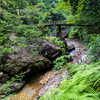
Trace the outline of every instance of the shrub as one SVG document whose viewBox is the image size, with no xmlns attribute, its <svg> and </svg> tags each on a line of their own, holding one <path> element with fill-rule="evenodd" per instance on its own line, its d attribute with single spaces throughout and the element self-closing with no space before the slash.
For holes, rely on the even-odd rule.
<svg viewBox="0 0 100 100">
<path fill-rule="evenodd" d="M 100 60 L 100 35 L 99 34 L 97 35 L 98 34 L 92 35 L 91 33 L 91 40 L 89 44 L 88 42 L 88 47 L 91 51 L 92 56 L 93 54 L 93 59 L 90 60 L 94 61 L 95 61 L 95 62 Z"/>
<path fill-rule="evenodd" d="M 54 65 L 54 66 L 53 70 L 56 71 L 61 68 L 64 64 L 68 62 L 68 59 L 70 59 L 70 55 L 64 55 L 60 57 L 59 57 L 55 60 L 53 61 Z"/>
</svg>

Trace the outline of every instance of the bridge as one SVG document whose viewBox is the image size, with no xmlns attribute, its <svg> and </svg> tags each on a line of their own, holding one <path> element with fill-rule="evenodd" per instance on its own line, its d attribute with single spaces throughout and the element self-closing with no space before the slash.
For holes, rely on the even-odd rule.
<svg viewBox="0 0 100 100">
<path fill-rule="evenodd" d="M 66 22 L 68 21 L 49 21 L 51 22 L 47 22 L 40 24 L 38 24 L 39 27 L 43 27 L 56 26 L 94 26 L 92 25 L 79 24 L 70 23 L 70 24 Z"/>
<path fill-rule="evenodd" d="M 58 26 L 58 30 L 57 35 L 58 36 L 62 35 L 58 33 L 61 33 L 61 26 L 88 26 L 86 27 L 90 26 L 94 26 L 96 25 L 91 25 L 79 24 L 72 23 L 68 23 L 65 21 L 49 21 L 51 22 L 41 23 L 43 24 L 38 24 L 38 27 L 42 28 L 52 26 Z"/>
</svg>

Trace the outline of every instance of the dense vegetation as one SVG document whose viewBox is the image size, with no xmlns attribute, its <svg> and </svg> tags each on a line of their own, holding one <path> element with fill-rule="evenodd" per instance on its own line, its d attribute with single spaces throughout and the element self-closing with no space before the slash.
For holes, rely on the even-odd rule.
<svg viewBox="0 0 100 100">
<path fill-rule="evenodd" d="M 95 63 L 97 64 L 89 65 L 80 65 L 80 66 L 76 64 L 75 66 L 75 64 L 71 65 L 73 64 L 68 64 L 67 66 L 70 72 L 70 77 L 66 80 L 62 82 L 59 88 L 53 88 L 49 89 L 49 93 L 48 91 L 44 96 L 39 99 L 40 100 L 99 100 L 100 98 L 100 92 L 99 92 L 100 90 L 99 85 L 100 83 L 99 78 L 100 76 L 99 71 L 100 67 L 100 63 Z"/>
<path fill-rule="evenodd" d="M 90 50 L 92 55 L 94 56 L 92 60 L 91 58 L 92 61 L 96 62 L 100 61 L 100 44 L 99 39 L 100 41 L 99 29 L 100 25 L 99 27 L 100 15 L 99 16 L 100 8 L 100 1 L 98 0 L 97 1 L 93 0 L 69 0 L 65 1 L 59 0 L 59 2 L 57 6 L 57 10 L 60 10 L 66 12 L 65 15 L 67 19 L 66 19 L 68 23 L 83 24 L 91 24 L 94 26 L 86 27 L 71 27 L 69 37 L 72 38 L 79 38 L 85 42 L 86 43 L 87 43 L 88 50 Z M 70 76 L 67 80 L 62 82 L 59 88 L 51 88 L 49 92 L 43 96 L 40 100 L 98 100 L 100 99 L 99 78 L 99 77 L 100 63 L 94 63 L 96 64 L 86 65 L 77 65 L 67 64 L 67 66 L 70 72 Z"/>
<path fill-rule="evenodd" d="M 3 0 L 1 1 L 0 2 L 0 67 L 2 67 L 2 59 L 1 59 L 3 56 L 3 62 L 5 62 L 7 52 L 8 53 L 9 51 L 9 53 L 13 52 L 14 46 L 18 46 L 22 47 L 29 48 L 29 45 L 33 45 L 33 46 L 32 50 L 28 51 L 34 53 L 34 55 L 38 55 L 39 44 L 40 40 L 44 38 L 44 37 L 48 39 L 48 36 L 50 36 L 52 32 L 52 27 L 48 28 L 46 28 L 42 30 L 37 27 L 37 24 L 40 24 L 48 21 L 63 20 L 67 21 L 67 23 L 71 23 L 83 25 L 91 25 L 89 26 L 76 26 L 66 27 L 70 30 L 69 37 L 72 38 L 77 38 L 85 42 L 86 43 L 86 47 L 88 51 L 92 51 L 90 53 L 93 57 L 90 59 L 93 64 L 88 66 L 89 65 L 78 65 L 76 66 L 72 65 L 68 65 L 71 74 L 68 80 L 61 83 L 60 87 L 49 93 L 40 99 L 41 100 L 71 100 L 69 99 L 78 100 L 99 100 L 100 98 L 100 92 L 99 83 L 100 85 L 99 79 L 100 75 L 99 74 L 100 67 L 100 63 L 98 63 L 100 60 L 100 0 Z M 10 40 L 9 36 L 11 37 L 14 33 L 14 37 Z M 57 65 L 56 64 L 56 70 L 57 68 L 62 66 Z M 58 43 L 56 38 L 56 43 Z M 61 65 L 63 64 L 62 62 Z"/>
</svg>

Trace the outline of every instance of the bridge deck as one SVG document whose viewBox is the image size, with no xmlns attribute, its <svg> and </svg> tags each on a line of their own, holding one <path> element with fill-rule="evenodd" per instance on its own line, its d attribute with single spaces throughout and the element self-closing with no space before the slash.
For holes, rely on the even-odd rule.
<svg viewBox="0 0 100 100">
<path fill-rule="evenodd" d="M 92 25 L 88 25 L 76 24 L 65 24 L 61 23 L 59 24 L 54 24 L 42 25 L 40 25 L 46 27 L 53 26 L 94 26 Z"/>
<path fill-rule="evenodd" d="M 41 26 L 41 24 L 37 26 L 42 27 L 57 26 L 95 26 L 93 25 L 89 25 L 81 24 L 77 24 L 71 23 L 67 24 L 67 22 L 58 21 L 56 22 L 51 22 L 43 23 Z"/>
</svg>

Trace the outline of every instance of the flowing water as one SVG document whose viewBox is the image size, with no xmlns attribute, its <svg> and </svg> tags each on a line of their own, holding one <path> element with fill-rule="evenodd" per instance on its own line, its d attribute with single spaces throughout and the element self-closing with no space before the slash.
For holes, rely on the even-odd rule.
<svg viewBox="0 0 100 100">
<path fill-rule="evenodd" d="M 38 100 L 37 98 L 38 96 L 42 96 L 47 90 L 48 88 L 54 86 L 54 87 L 58 87 L 58 83 L 57 85 L 56 82 L 60 82 L 66 78 L 63 78 L 64 74 L 66 76 L 68 76 L 68 71 L 66 70 L 63 71 L 62 74 L 59 74 L 60 70 L 59 70 L 56 72 L 52 71 L 54 70 L 49 70 L 51 71 L 47 71 L 46 73 L 40 73 L 35 76 L 34 75 L 32 79 L 31 77 L 31 81 L 29 81 L 19 93 L 17 93 L 16 97 L 14 96 L 10 96 L 3 98 L 0 99 L 1 100 Z M 74 44 L 76 49 L 70 53 L 71 55 L 74 54 L 73 58 L 73 60 L 74 58 L 73 63 L 76 63 L 78 60 L 80 56 L 85 55 L 86 55 L 86 51 L 84 51 L 84 47 L 82 43 L 81 42 L 74 39 L 66 39 L 66 40 L 68 44 L 68 45 L 73 44 Z"/>
<path fill-rule="evenodd" d="M 48 71 L 44 74 L 42 73 L 37 74 L 39 75 L 33 76 L 33 78 L 31 78 L 31 82 L 30 80 L 18 94 L 17 92 L 17 96 L 9 96 L 5 98 L 0 99 L 1 100 L 35 100 L 33 99 L 37 98 L 39 92 L 42 88 L 49 80 L 49 79 L 54 77 L 54 76 L 58 74 L 58 72 L 53 72 L 55 71 L 52 70 Z"/>
</svg>

